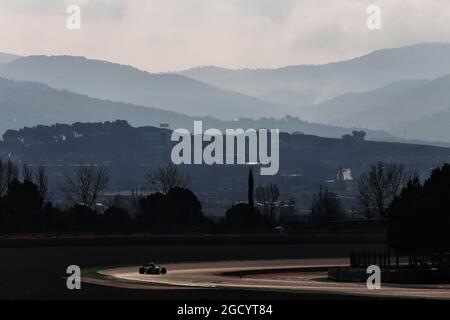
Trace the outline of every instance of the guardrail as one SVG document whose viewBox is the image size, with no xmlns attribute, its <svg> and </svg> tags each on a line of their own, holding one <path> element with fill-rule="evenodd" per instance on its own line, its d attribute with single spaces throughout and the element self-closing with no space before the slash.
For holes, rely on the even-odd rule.
<svg viewBox="0 0 450 320">
<path fill-rule="evenodd" d="M 372 265 L 376 265 L 382 268 L 389 268 L 396 267 L 396 268 L 400 267 L 400 256 L 397 254 L 393 255 L 389 252 L 377 253 L 362 252 L 364 253 L 350 253 L 350 266 L 357 268 L 366 268 Z"/>
</svg>

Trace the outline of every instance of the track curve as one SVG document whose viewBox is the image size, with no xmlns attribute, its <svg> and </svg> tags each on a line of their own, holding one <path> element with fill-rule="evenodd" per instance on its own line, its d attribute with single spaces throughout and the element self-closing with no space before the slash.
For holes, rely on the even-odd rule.
<svg viewBox="0 0 450 320">
<path fill-rule="evenodd" d="M 139 266 L 110 268 L 97 271 L 102 278 L 89 278 L 84 280 L 91 283 L 125 288 L 148 289 L 174 289 L 179 290 L 185 288 L 211 288 L 222 289 L 229 288 L 251 290 L 327 293 L 367 297 L 394 297 L 411 298 L 450 299 L 450 285 L 404 285 L 382 284 L 381 290 L 369 290 L 364 283 L 353 283 L 333 282 L 326 279 L 328 267 L 348 265 L 348 259 L 297 259 L 293 260 L 236 261 L 168 264 L 164 266 L 168 269 L 167 275 L 141 275 L 137 272 Z"/>
</svg>

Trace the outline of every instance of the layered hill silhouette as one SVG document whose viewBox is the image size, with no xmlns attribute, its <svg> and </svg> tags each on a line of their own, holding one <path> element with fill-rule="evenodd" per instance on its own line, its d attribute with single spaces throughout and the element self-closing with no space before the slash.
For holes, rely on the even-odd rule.
<svg viewBox="0 0 450 320">
<path fill-rule="evenodd" d="M 432 80 L 417 80 L 401 81 L 373 91 L 362 93 L 355 93 L 347 94 L 318 105 L 303 108 L 302 116 L 311 121 L 342 126 L 352 126 L 356 125 L 367 128 L 378 130 L 385 130 L 399 136 L 404 136 L 411 139 L 422 139 L 432 141 L 450 141 L 450 126 L 444 121 L 433 122 L 429 119 L 448 119 L 447 113 L 450 113 L 450 75 Z"/>
<path fill-rule="evenodd" d="M 344 61 L 320 65 L 307 65 L 289 66 L 277 69 L 260 69 L 254 70 L 248 69 L 234 70 L 212 67 L 193 68 L 179 73 L 221 88 L 232 90 L 257 97 L 261 97 L 271 102 L 282 102 L 289 105 L 298 106 L 320 103 L 337 96 L 350 92 L 358 92 L 374 90 L 401 80 L 424 79 L 433 79 L 450 74 L 450 44 L 432 43 L 426 43 L 396 48 L 379 50 L 363 56 Z"/>
<path fill-rule="evenodd" d="M 212 86 L 184 76 L 172 74 L 153 74 L 128 66 L 103 61 L 87 59 L 83 57 L 61 56 L 30 56 L 16 59 L 0 69 L 0 76 L 9 79 L 40 82 L 57 89 L 63 89 L 101 99 L 117 101 L 182 113 L 193 116 L 209 116 L 225 120 L 241 117 L 255 117 L 281 115 L 288 114 L 291 108 L 266 102 L 266 101 L 227 90 L 219 89 Z"/>
<path fill-rule="evenodd" d="M 124 103 L 98 99 L 64 90 L 56 90 L 42 83 L 10 80 L 0 78 L 0 132 L 2 133 L 9 129 L 18 129 L 24 127 L 32 127 L 38 125 L 51 125 L 57 123 L 93 122 L 113 121 L 119 119 L 128 121 L 133 126 L 158 126 L 163 123 L 169 124 L 171 129 L 182 128 L 192 129 L 194 120 L 202 120 L 205 126 L 216 128 L 223 130 L 227 128 L 278 128 L 282 131 L 289 132 L 301 132 L 307 134 L 322 135 L 328 137 L 340 137 L 353 129 L 311 123 L 292 117 L 286 117 L 281 119 L 265 118 L 257 120 L 253 119 L 241 119 L 237 121 L 223 121 L 208 117 L 191 117 L 179 113 Z M 368 139 L 395 140 L 394 137 L 383 132 L 373 131 L 368 131 Z"/>
<path fill-rule="evenodd" d="M 0 53 L 0 68 L 1 68 L 7 64 L 10 63 L 15 60 L 19 58 L 20 58 L 20 56 L 12 54 L 4 53 Z"/>
<path fill-rule="evenodd" d="M 323 123 L 342 123 L 344 126 L 349 124 L 346 119 L 360 113 L 391 103 L 391 101 L 400 95 L 415 89 L 428 82 L 427 80 L 402 80 L 372 91 L 362 92 L 353 92 L 342 95 L 319 104 L 300 108 L 300 114 L 306 119 L 312 121 L 319 121 Z"/>
<path fill-rule="evenodd" d="M 242 70 L 231 70 L 213 67 L 191 69 L 177 74 L 153 74 L 129 66 L 71 56 L 38 56 L 22 57 L 0 53 L 0 77 L 17 80 L 34 81 L 47 85 L 47 94 L 58 96 L 53 101 L 58 111 L 65 106 L 65 115 L 52 116 L 50 106 L 43 104 L 34 110 L 47 110 L 45 115 L 26 114 L 25 109 L 33 106 L 33 93 L 27 92 L 20 102 L 13 101 L 10 94 L 3 97 L 2 122 L 0 130 L 38 124 L 41 118 L 45 125 L 55 122 L 98 121 L 125 119 L 133 125 L 155 125 L 168 122 L 174 127 L 187 127 L 195 119 L 202 119 L 217 128 L 241 127 L 268 128 L 278 128 L 287 132 L 299 132 L 327 137 L 337 137 L 350 132 L 355 128 L 369 128 L 369 139 L 395 140 L 394 136 L 405 139 L 450 142 L 450 129 L 445 120 L 450 117 L 450 44 L 429 43 L 397 48 L 379 50 L 364 56 L 340 62 L 314 66 L 290 66 L 278 69 Z M 61 95 L 70 93 L 77 94 L 68 96 L 68 101 L 80 99 L 82 107 L 77 110 L 79 102 L 68 102 L 67 107 Z M 33 85 L 16 83 L 20 86 L 14 89 L 17 94 L 25 88 L 30 89 Z M 3 82 L 2 86 L 11 87 L 11 83 Z M 13 108 L 14 103 L 18 103 L 17 109 Z M 20 125 L 14 121 L 23 121 Z M 45 99 L 40 92 L 40 99 Z"/>
<path fill-rule="evenodd" d="M 19 58 L 20 58 L 20 56 L 12 54 L 6 53 L 0 53 L 0 63 L 9 63 Z"/>
<path fill-rule="evenodd" d="M 13 154 L 16 159 L 27 162 L 39 159 L 48 163 L 59 163 L 61 159 L 65 159 L 67 164 L 72 162 L 80 153 L 95 162 L 118 160 L 119 164 L 129 165 L 128 161 L 122 162 L 128 155 L 133 155 L 134 159 L 138 163 L 144 162 L 155 156 L 151 151 L 163 148 L 157 152 L 164 154 L 164 159 L 170 158 L 171 145 L 167 129 L 156 128 L 145 126 L 136 128 L 129 125 L 125 120 L 108 122 L 63 124 L 47 126 L 42 125 L 7 131 L 0 142 L 0 154 Z M 290 170 L 304 169 L 305 174 L 313 174 L 319 164 L 325 170 L 333 170 L 340 164 L 358 167 L 362 167 L 376 159 L 401 159 L 406 157 L 413 162 L 417 161 L 417 165 L 428 168 L 426 163 L 437 163 L 450 156 L 450 148 L 446 148 L 424 145 L 326 138 L 309 135 L 304 135 L 281 133 L 280 137 L 281 167 Z M 214 168 L 216 174 L 223 169 L 227 170 L 228 166 L 219 166 Z M 204 173 L 210 175 L 211 170 Z M 316 173 L 323 174 L 319 169 Z M 207 179 L 212 180 L 209 175 Z"/>
</svg>

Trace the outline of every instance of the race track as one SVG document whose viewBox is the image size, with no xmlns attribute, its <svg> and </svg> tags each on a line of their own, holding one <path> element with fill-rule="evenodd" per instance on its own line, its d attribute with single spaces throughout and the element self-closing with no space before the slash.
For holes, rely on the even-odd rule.
<svg viewBox="0 0 450 320">
<path fill-rule="evenodd" d="M 450 285 L 404 285 L 382 284 L 381 290 L 369 290 L 364 283 L 347 283 L 327 281 L 326 276 L 327 267 L 348 265 L 348 259 L 297 259 L 291 260 L 238 261 L 170 264 L 164 265 L 168 270 L 168 275 L 139 275 L 138 266 L 111 268 L 99 270 L 99 277 L 88 277 L 83 280 L 88 283 L 131 289 L 165 290 L 176 290 L 200 288 L 255 290 L 277 292 L 304 293 L 329 293 L 347 296 L 372 297 L 418 298 L 431 299 L 450 299 Z"/>
</svg>

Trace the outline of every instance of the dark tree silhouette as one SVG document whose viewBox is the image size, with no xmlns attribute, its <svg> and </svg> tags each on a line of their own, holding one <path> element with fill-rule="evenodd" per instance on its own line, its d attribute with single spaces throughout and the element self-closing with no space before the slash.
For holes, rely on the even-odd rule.
<svg viewBox="0 0 450 320">
<path fill-rule="evenodd" d="M 262 219 L 261 215 L 258 210 L 252 209 L 248 204 L 244 203 L 241 203 L 234 205 L 229 209 L 228 209 L 225 216 L 225 220 L 227 224 L 235 226 L 247 227 L 248 228 L 256 226 L 262 223 Z"/>
<path fill-rule="evenodd" d="M 104 212 L 103 217 L 103 225 L 106 229 L 114 231 L 121 231 L 126 230 L 130 228 L 132 222 L 131 218 L 126 209 L 116 206 L 111 206 Z"/>
<path fill-rule="evenodd" d="M 248 184 L 248 205 L 250 210 L 253 211 L 254 209 L 254 183 L 253 172 L 251 168 L 249 169 Z"/>
<path fill-rule="evenodd" d="M 284 201 L 281 203 L 279 215 L 279 221 L 282 222 L 287 222 L 295 220 L 296 203 L 294 199 L 290 199 L 289 201 Z"/>
<path fill-rule="evenodd" d="M 174 225 L 185 224 L 194 224 L 203 222 L 204 220 L 201 203 L 192 191 L 184 188 L 174 187 L 169 190 L 167 194 L 159 193 L 154 193 L 139 200 L 139 210 L 138 214 L 140 220 L 149 225 L 154 224 Z"/>
<path fill-rule="evenodd" d="M 17 166 L 13 162 L 9 160 L 6 162 L 2 162 L 0 158 L 0 196 L 3 196 L 8 190 L 9 185 L 15 180 L 18 180 L 19 176 L 19 170 Z"/>
<path fill-rule="evenodd" d="M 203 221 L 204 217 L 202 211 L 202 207 L 200 202 L 196 196 L 191 190 L 183 188 L 176 187 L 169 190 L 166 200 L 168 206 L 169 218 L 170 218 L 168 222 L 172 222 L 181 224 L 194 223 L 198 223 Z"/>
<path fill-rule="evenodd" d="M 49 200 L 48 179 L 48 177 L 43 166 L 39 166 L 37 171 L 35 172 L 34 177 L 35 184 L 37 185 L 39 193 L 41 197 L 44 202 L 48 202 Z"/>
<path fill-rule="evenodd" d="M 65 175 L 65 181 L 60 190 L 65 194 L 68 200 L 74 204 L 76 204 L 92 208 L 98 198 L 106 188 L 109 180 L 108 175 L 104 167 L 87 166 L 81 165 L 71 173 Z"/>
<path fill-rule="evenodd" d="M 42 166 L 34 172 L 30 167 L 24 164 L 21 177 L 24 181 L 19 181 L 17 166 L 11 162 L 0 164 L 0 171 L 1 183 L 9 182 L 5 187 L 4 192 L 0 197 L 0 232 L 4 233 L 17 232 L 65 231 L 86 232 L 113 232 L 127 232 L 135 230 L 142 230 L 141 225 L 182 225 L 189 227 L 208 226 L 209 222 L 203 215 L 201 203 L 191 190 L 178 187 L 174 187 L 168 190 L 167 194 L 155 193 L 145 198 L 139 198 L 137 219 L 131 218 L 126 209 L 130 202 L 124 205 L 120 196 L 114 197 L 105 212 L 100 213 L 92 209 L 98 197 L 105 188 L 108 178 L 105 169 L 91 166 L 81 166 L 66 176 L 66 185 L 62 187 L 68 198 L 73 202 L 73 206 L 63 209 L 58 209 L 46 200 L 48 192 L 48 179 Z"/>
<path fill-rule="evenodd" d="M 399 193 L 403 185 L 405 185 L 412 175 L 406 172 L 402 164 L 378 162 L 370 166 L 369 172 L 361 174 L 357 183 L 358 184 L 359 200 L 365 214 L 369 219 L 376 218 L 381 219 L 385 218 L 386 209 L 392 201 Z"/>
<path fill-rule="evenodd" d="M 156 193 L 153 193 L 146 197 L 140 197 L 138 201 L 138 218 L 146 225 L 157 224 L 161 220 L 160 217 L 162 211 L 166 209 L 166 195 L 157 191 Z"/>
<path fill-rule="evenodd" d="M 262 218 L 260 212 L 255 208 L 254 197 L 254 183 L 253 172 L 250 167 L 248 177 L 248 192 L 247 196 L 248 198 L 248 203 L 241 203 L 233 205 L 232 207 L 228 209 L 225 215 L 225 222 L 230 225 L 250 227 L 258 225 L 262 222 Z"/>
<path fill-rule="evenodd" d="M 389 245 L 395 250 L 400 253 L 407 254 L 429 254 L 450 252 L 450 204 L 450 164 L 445 164 L 444 166 L 434 169 L 429 179 L 422 185 L 417 178 L 411 180 L 389 207 L 388 214 L 389 218 L 388 225 L 388 237 Z"/>
<path fill-rule="evenodd" d="M 72 226 L 71 227 L 70 221 L 66 212 L 56 207 L 54 207 L 52 203 L 48 202 L 42 207 L 39 223 L 39 231 L 59 232 L 66 231 L 70 231 Z"/>
<path fill-rule="evenodd" d="M 394 199 L 389 208 L 388 214 L 389 218 L 388 225 L 388 241 L 390 246 L 396 251 L 400 253 L 412 253 L 416 251 L 421 251 L 424 243 L 417 243 L 423 241 L 417 241 L 420 234 L 415 234 L 421 229 L 422 215 L 417 215 L 416 207 L 422 191 L 422 186 L 419 180 L 417 178 L 407 183 L 408 184 L 401 192 L 398 198 Z"/>
<path fill-rule="evenodd" d="M 177 187 L 182 188 L 190 188 L 190 177 L 182 173 L 178 168 L 178 167 L 172 164 L 168 164 L 167 166 L 163 167 L 159 167 L 154 170 L 146 175 L 146 186 L 149 191 L 156 192 L 160 192 L 166 194 L 168 193 L 170 189 Z"/>
<path fill-rule="evenodd" d="M 37 170 L 33 173 L 33 169 L 26 164 L 24 164 L 22 170 L 22 177 L 23 181 L 25 181 L 34 182 L 36 186 L 37 186 L 43 202 L 47 202 L 48 200 L 48 178 L 45 172 L 45 170 L 43 166 L 39 166 Z"/>
<path fill-rule="evenodd" d="M 269 221 L 274 221 L 276 218 L 276 203 L 280 197 L 280 193 L 279 189 L 277 185 L 271 183 L 271 184 L 264 186 L 257 186 L 255 193 L 256 199 L 258 203 L 262 208 L 262 214 L 265 219 Z"/>
<path fill-rule="evenodd" d="M 331 221 L 337 221 L 342 220 L 345 216 L 345 212 L 340 201 L 335 193 L 329 192 L 328 189 L 321 186 L 319 192 L 313 196 L 313 199 L 311 207 L 311 217 L 314 224 L 320 226 L 325 225 Z"/>
<path fill-rule="evenodd" d="M 5 163 L 0 160 L 0 231 L 7 232 L 29 232 L 64 230 L 68 225 L 62 221 L 67 221 L 66 217 L 47 200 L 47 178 L 43 169 L 38 170 L 34 178 L 32 169 L 26 165 L 23 166 L 22 175 L 22 181 L 19 180 L 19 171 L 17 165 L 10 161 Z"/>
<path fill-rule="evenodd" d="M 32 168 L 30 168 L 26 163 L 23 165 L 22 172 L 22 177 L 23 181 L 33 181 L 33 172 Z"/>
<path fill-rule="evenodd" d="M 79 232 L 80 231 L 98 231 L 102 229 L 101 220 L 100 215 L 95 211 L 89 207 L 84 205 L 75 204 L 68 210 L 68 214 L 70 223 L 72 230 Z"/>
<path fill-rule="evenodd" d="M 15 180 L 10 183 L 7 193 L 2 200 L 2 210 L 4 213 L 4 219 L 8 224 L 6 227 L 10 230 L 18 232 L 36 230 L 38 230 L 40 210 L 42 209 L 43 203 L 37 188 L 31 181 L 24 181 L 23 183 L 17 180 Z"/>
</svg>

